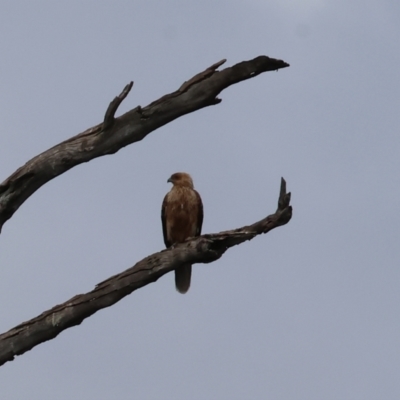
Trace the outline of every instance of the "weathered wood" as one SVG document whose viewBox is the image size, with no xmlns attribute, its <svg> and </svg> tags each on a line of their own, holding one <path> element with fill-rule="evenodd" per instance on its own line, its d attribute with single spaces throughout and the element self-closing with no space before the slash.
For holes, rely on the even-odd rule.
<svg viewBox="0 0 400 400">
<path fill-rule="evenodd" d="M 41 343 L 54 338 L 64 330 L 79 324 L 85 319 L 101 309 L 109 307 L 134 291 L 157 280 L 165 274 L 184 264 L 209 263 L 219 259 L 225 252 L 229 248 L 252 239 L 256 236 L 288 223 L 292 215 L 292 208 L 290 204 L 290 193 L 286 193 L 286 182 L 282 177 L 277 211 L 254 224 L 237 229 L 213 234 L 209 234 L 190 239 L 185 242 L 149 256 L 145 258 L 129 269 L 100 283 L 90 292 L 78 295 L 30 320 L 19 325 L 7 332 L 0 335 L 0 365 L 10 361 Z"/>
<path fill-rule="evenodd" d="M 111 102 L 108 108 L 103 122 L 51 148 L 30 160 L 16 171 L 0 185 L 0 233 L 4 224 L 32 194 L 47 182 L 74 167 L 80 164 L 101 156 L 115 153 L 122 148 L 130 144 L 141 140 L 154 130 L 181 116 L 208 106 L 218 104 L 221 100 L 216 97 L 220 92 L 229 86 L 256 76 L 263 72 L 281 69 L 290 66 L 286 62 L 264 56 L 259 56 L 253 60 L 242 62 L 221 71 L 216 70 L 225 60 L 215 64 L 187 81 L 176 91 L 162 97 L 143 108 L 139 106 L 117 118 L 113 118 L 118 107 L 131 90 L 132 83 L 128 84 L 120 95 Z"/>
</svg>

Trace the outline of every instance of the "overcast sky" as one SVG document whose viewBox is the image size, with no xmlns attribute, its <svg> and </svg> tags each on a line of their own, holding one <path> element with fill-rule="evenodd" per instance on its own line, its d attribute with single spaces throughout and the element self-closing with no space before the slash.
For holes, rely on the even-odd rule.
<svg viewBox="0 0 400 400">
<path fill-rule="evenodd" d="M 286 178 L 295 213 L 289 224 L 228 251 L 217 263 L 194 265 L 191 290 L 184 296 L 175 291 L 172 272 L 129 296 L 0 368 L 0 398 L 9 400 L 124 399 L 218 400 L 269 399 L 400 399 L 400 201 L 400 108 L 400 5 L 399 1 L 342 0 L 152 1 L 4 1 L 0 1 L 0 182 L 38 153 L 102 121 L 107 105 L 131 79 L 135 86 L 118 113 L 150 102 L 178 88 L 187 79 L 225 57 L 228 66 L 263 54 L 289 62 L 291 68 L 266 73 L 221 92 L 222 103 L 180 118 L 112 156 L 102 157 L 74 168 L 38 190 L 4 226 L 0 239 L 0 333 L 77 294 L 91 290 L 95 284 L 128 268 L 147 255 L 163 249 L 160 210 L 163 197 L 170 187 L 166 180 L 176 171 L 189 171 L 204 201 L 204 234 L 248 225 L 275 211 L 281 175 Z"/>
</svg>

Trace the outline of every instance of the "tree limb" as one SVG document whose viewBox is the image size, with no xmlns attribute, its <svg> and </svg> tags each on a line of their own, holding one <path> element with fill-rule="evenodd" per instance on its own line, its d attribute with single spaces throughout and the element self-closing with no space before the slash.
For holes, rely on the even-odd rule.
<svg viewBox="0 0 400 400">
<path fill-rule="evenodd" d="M 105 114 L 104 122 L 89 129 L 55 146 L 33 158 L 17 170 L 0 185 L 0 233 L 4 224 L 32 194 L 47 182 L 74 167 L 80 164 L 101 156 L 115 153 L 125 146 L 143 139 L 151 132 L 181 116 L 208 106 L 218 104 L 221 100 L 216 97 L 220 92 L 229 86 L 258 75 L 263 72 L 281 69 L 290 66 L 286 62 L 264 56 L 260 56 L 252 60 L 245 61 L 220 71 L 216 69 L 226 61 L 218 62 L 184 83 L 178 90 L 162 97 L 143 108 L 139 106 L 117 118 L 113 118 L 118 107 L 128 94 L 133 84 L 132 82 L 126 86 L 122 93 L 111 102 Z"/>
<path fill-rule="evenodd" d="M 183 243 L 175 245 L 170 248 L 146 257 L 131 268 L 100 283 L 91 291 L 85 294 L 77 295 L 62 304 L 58 305 L 36 317 L 19 325 L 7 332 L 0 335 L 0 365 L 13 360 L 16 355 L 21 355 L 41 343 L 54 338 L 62 331 L 79 324 L 85 319 L 101 309 L 111 306 L 134 291 L 148 284 L 156 281 L 165 274 L 184 264 L 209 263 L 219 259 L 225 252 L 229 248 L 252 239 L 256 236 L 288 223 L 292 215 L 292 208 L 290 204 L 290 193 L 286 193 L 286 181 L 282 178 L 277 212 L 251 225 L 236 229 L 215 234 L 208 234 L 187 240 Z"/>
</svg>

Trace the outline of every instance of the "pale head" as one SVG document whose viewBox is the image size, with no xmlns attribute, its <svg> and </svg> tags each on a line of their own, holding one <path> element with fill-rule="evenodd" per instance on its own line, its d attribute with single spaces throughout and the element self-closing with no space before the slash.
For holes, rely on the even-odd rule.
<svg viewBox="0 0 400 400">
<path fill-rule="evenodd" d="M 182 186 L 189 187 L 193 189 L 193 181 L 190 175 L 186 173 L 182 172 L 178 172 L 171 175 L 167 182 L 171 182 L 174 186 Z"/>
</svg>

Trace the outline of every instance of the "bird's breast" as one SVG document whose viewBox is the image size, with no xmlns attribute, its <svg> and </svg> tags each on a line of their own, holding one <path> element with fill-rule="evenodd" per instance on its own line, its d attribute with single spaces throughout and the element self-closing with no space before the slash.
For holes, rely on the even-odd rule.
<svg viewBox="0 0 400 400">
<path fill-rule="evenodd" d="M 195 193 L 190 189 L 180 188 L 178 189 L 171 190 L 169 194 L 165 212 L 166 216 L 166 224 L 168 239 L 172 242 L 182 242 L 188 238 L 196 235 L 197 221 L 197 201 Z"/>
</svg>

